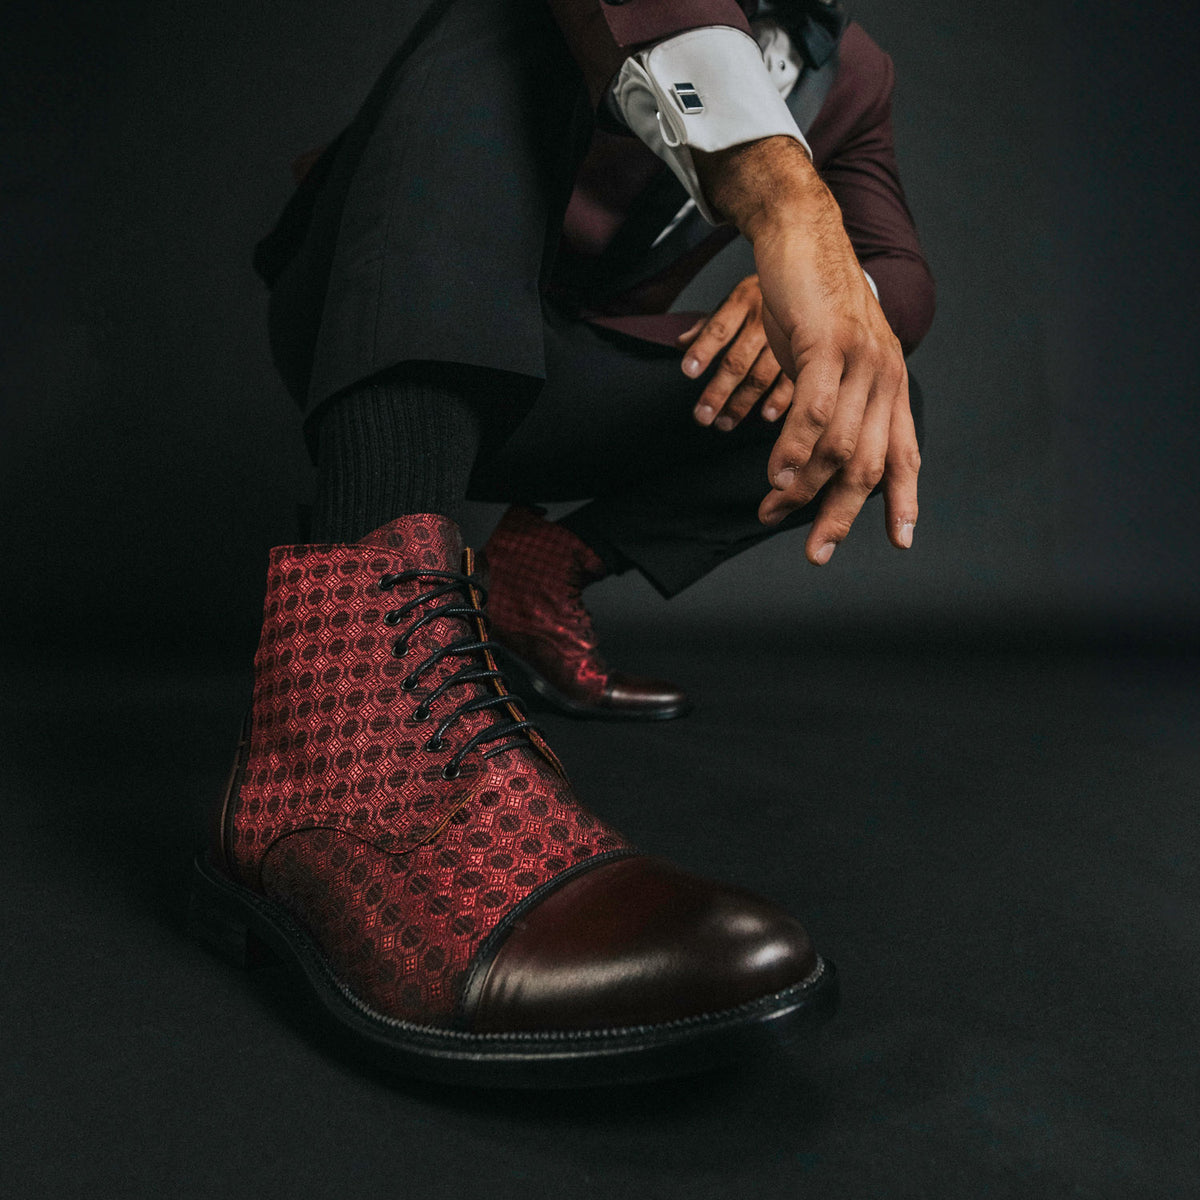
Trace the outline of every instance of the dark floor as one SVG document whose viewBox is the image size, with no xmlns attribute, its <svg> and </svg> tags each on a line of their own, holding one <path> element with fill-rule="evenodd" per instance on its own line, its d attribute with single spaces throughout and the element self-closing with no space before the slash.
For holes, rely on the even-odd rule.
<svg viewBox="0 0 1200 1200">
<path fill-rule="evenodd" d="M 701 701 L 694 717 L 658 727 L 545 722 L 588 803 L 651 850 L 757 889 L 799 912 L 843 975 L 843 1012 L 813 1043 L 765 1067 L 633 1090 L 550 1095 L 468 1093 L 379 1077 L 326 1049 L 272 968 L 244 976 L 190 942 L 182 931 L 188 860 L 204 806 L 220 788 L 246 685 L 241 672 L 213 665 L 30 664 L 16 668 L 2 702 L 7 724 L 0 1104 L 0 1188 L 7 1197 L 661 1197 L 963 1198 L 1176 1197 L 1196 1194 L 1200 964 L 1197 828 L 1200 764 L 1196 658 L 1167 652 L 926 644 L 903 652 L 797 636 L 789 649 L 697 639 L 669 646 L 616 636 L 624 660 L 676 675 Z"/>
</svg>

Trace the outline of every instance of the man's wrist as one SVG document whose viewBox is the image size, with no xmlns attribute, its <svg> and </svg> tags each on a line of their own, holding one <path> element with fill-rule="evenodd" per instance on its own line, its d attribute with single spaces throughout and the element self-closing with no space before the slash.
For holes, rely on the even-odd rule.
<svg viewBox="0 0 1200 1200">
<path fill-rule="evenodd" d="M 705 194 L 721 217 L 732 222 L 750 241 L 774 231 L 822 216 L 836 204 L 802 147 L 791 137 L 774 136 L 709 153 L 694 151 L 696 167 Z"/>
<path fill-rule="evenodd" d="M 686 31 L 633 54 L 624 64 L 612 86 L 611 103 L 622 122 L 673 170 L 707 221 L 720 223 L 699 181 L 693 156 L 755 141 L 784 136 L 808 152 L 808 147 L 783 97 L 795 80 L 769 72 L 759 42 L 739 29 L 722 26 L 707 26 Z"/>
</svg>

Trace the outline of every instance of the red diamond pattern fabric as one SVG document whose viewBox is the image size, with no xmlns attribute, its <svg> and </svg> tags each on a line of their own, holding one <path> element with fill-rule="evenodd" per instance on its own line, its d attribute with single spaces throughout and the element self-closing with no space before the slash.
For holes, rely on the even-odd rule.
<svg viewBox="0 0 1200 1200">
<path fill-rule="evenodd" d="M 461 590 L 421 602 L 392 625 L 386 616 L 443 582 L 432 577 L 381 588 L 383 577 L 414 569 L 462 570 L 462 546 L 456 525 L 434 514 L 400 518 L 355 545 L 284 546 L 272 550 L 262 634 L 256 659 L 249 756 L 233 814 L 229 859 L 243 883 L 281 903 L 311 931 L 335 971 L 362 1000 L 383 1013 L 429 1025 L 450 1022 L 474 951 L 504 914 L 538 887 L 573 865 L 628 844 L 579 805 L 556 761 L 539 738 L 486 758 L 502 742 L 485 743 L 464 758 L 460 776 L 448 782 L 442 774 L 452 755 L 470 736 L 520 712 L 507 706 L 465 713 L 448 726 L 439 750 L 426 746 L 440 722 L 465 701 L 497 694 L 497 685 L 486 681 L 460 683 L 431 700 L 426 721 L 419 707 L 437 685 L 459 671 L 491 665 L 482 653 L 448 656 L 404 685 L 428 656 L 456 641 L 477 639 L 482 627 L 475 617 L 439 616 L 403 638 L 420 616 L 434 608 L 468 603 Z M 401 637 L 408 646 L 404 657 L 394 657 L 393 644 Z"/>
</svg>

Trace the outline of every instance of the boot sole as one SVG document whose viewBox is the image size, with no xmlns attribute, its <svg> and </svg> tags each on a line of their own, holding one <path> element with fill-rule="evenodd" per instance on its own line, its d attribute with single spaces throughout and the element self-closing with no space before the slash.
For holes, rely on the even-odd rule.
<svg viewBox="0 0 1200 1200">
<path fill-rule="evenodd" d="M 568 698 L 525 660 L 506 648 L 499 645 L 494 652 L 509 688 L 521 697 L 573 718 L 612 721 L 656 721 L 676 719 L 688 715 L 694 708 L 688 700 L 655 708 L 633 708 L 623 709 L 606 706 L 581 704 Z"/>
<path fill-rule="evenodd" d="M 304 977 L 323 1017 L 355 1052 L 377 1067 L 433 1082 L 474 1086 L 525 1088 L 571 1088 L 647 1081 L 697 1073 L 718 1066 L 772 1054 L 834 1015 L 838 1000 L 837 976 L 832 964 L 819 959 L 815 971 L 801 983 L 738 1007 L 661 1024 L 578 1031 L 527 1033 L 474 1033 L 421 1025 L 383 1015 L 364 1002 L 336 977 L 311 935 L 277 904 L 226 879 L 201 856 L 195 860 L 188 929 L 197 938 L 243 968 L 275 958 Z"/>
</svg>

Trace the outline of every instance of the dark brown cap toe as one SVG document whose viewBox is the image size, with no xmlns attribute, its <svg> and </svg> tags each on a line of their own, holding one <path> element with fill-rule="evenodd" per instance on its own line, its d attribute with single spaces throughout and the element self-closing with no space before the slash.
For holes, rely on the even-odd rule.
<svg viewBox="0 0 1200 1200">
<path fill-rule="evenodd" d="M 596 1029 L 661 1023 L 730 1009 L 804 981 L 816 970 L 818 960 L 804 928 L 788 914 L 752 894 L 693 876 L 660 859 L 639 856 L 614 860 L 573 878 L 518 918 L 489 965 L 467 1019 L 477 1032 Z"/>
</svg>

